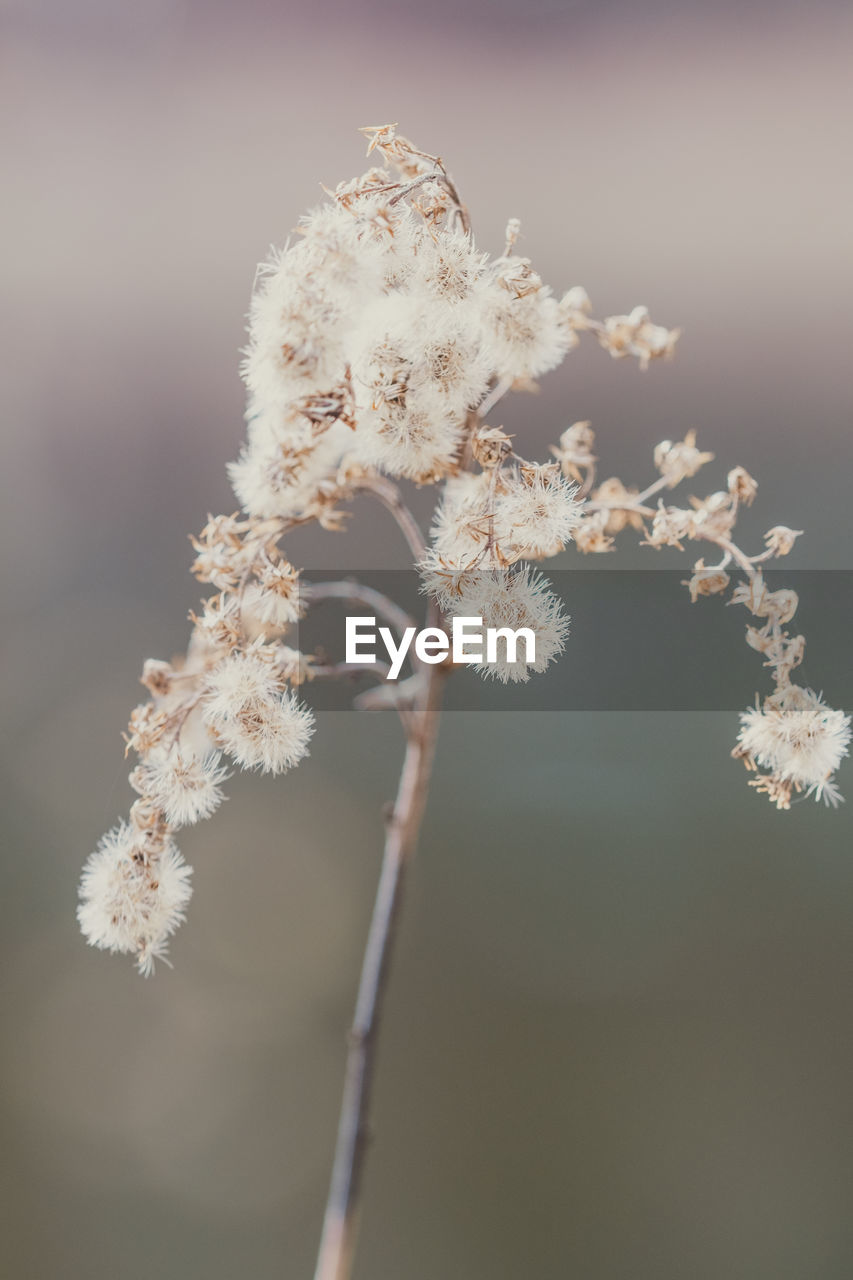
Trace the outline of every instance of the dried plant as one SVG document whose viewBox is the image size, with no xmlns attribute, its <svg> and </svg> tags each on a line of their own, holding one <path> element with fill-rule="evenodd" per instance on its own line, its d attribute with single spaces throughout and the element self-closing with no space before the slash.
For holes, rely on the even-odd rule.
<svg viewBox="0 0 853 1280">
<path fill-rule="evenodd" d="M 454 618 L 477 617 L 487 627 L 529 628 L 536 636 L 535 659 L 504 644 L 480 670 L 502 681 L 525 681 L 556 658 L 566 644 L 567 622 L 560 601 L 532 564 L 560 552 L 571 540 L 582 553 L 609 553 L 619 535 L 631 530 L 652 548 L 711 543 L 717 560 L 697 559 L 687 585 L 691 600 L 728 591 L 731 571 L 743 575 L 729 597 L 751 613 L 746 642 L 763 657 L 774 688 L 743 714 L 734 754 L 756 773 L 750 784 L 786 810 L 795 791 L 838 803 L 834 773 L 848 749 L 851 720 L 792 678 L 804 654 L 804 638 L 786 630 L 798 607 L 795 592 L 766 588 L 763 563 L 789 552 L 800 532 L 778 525 L 767 532 L 763 551 L 749 556 L 733 539 L 739 510 L 755 498 L 757 484 L 741 466 L 729 471 L 725 488 L 678 507 L 663 499 L 712 459 L 689 432 L 681 442 L 664 441 L 654 450 L 655 479 L 642 489 L 596 476 L 595 437 L 588 421 L 564 429 L 549 461 L 528 461 L 492 416 L 509 391 L 528 391 L 589 334 L 614 358 L 635 358 L 641 368 L 672 354 L 679 333 L 653 323 L 644 307 L 597 321 L 583 287 L 556 297 L 517 248 L 519 223 L 511 219 L 502 253 L 491 260 L 475 246 L 466 209 L 442 162 L 385 126 L 363 130 L 380 165 L 327 193 L 329 200 L 302 220 L 297 238 L 260 270 L 253 299 L 243 374 L 249 391 L 247 444 L 229 471 L 243 514 L 213 516 L 194 542 L 196 578 L 214 588 L 196 616 L 186 656 L 181 662 L 147 661 L 141 678 L 151 697 L 133 711 L 125 740 L 138 761 L 129 778 L 139 797 L 124 821 L 106 835 L 83 871 L 79 922 L 90 944 L 133 955 L 142 974 L 151 973 L 191 898 L 190 873 L 173 842 L 176 829 L 211 816 L 221 801 L 229 763 L 278 775 L 306 756 L 315 721 L 303 698 L 305 685 L 350 674 L 354 664 L 329 664 L 286 643 L 298 619 L 330 597 L 368 608 L 397 636 L 414 624 L 398 603 L 355 581 L 307 583 L 282 550 L 283 535 L 308 521 L 340 531 L 356 494 L 371 494 L 395 517 L 428 598 L 427 625 L 440 630 Z M 316 1275 L 323 1280 L 350 1275 L 377 1019 L 403 877 L 423 812 L 443 685 L 454 663 L 414 655 L 408 677 L 392 685 L 382 664 L 364 664 L 381 685 L 356 699 L 363 706 L 396 708 L 407 743 L 397 798 L 388 818 L 384 859 L 356 1007 L 333 1177 Z M 398 479 L 439 487 L 432 528 L 427 539 L 403 499 Z"/>
</svg>

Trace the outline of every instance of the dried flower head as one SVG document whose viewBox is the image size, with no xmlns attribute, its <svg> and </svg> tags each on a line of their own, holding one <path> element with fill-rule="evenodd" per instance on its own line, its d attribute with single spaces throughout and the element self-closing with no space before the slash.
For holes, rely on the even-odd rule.
<svg viewBox="0 0 853 1280">
<path fill-rule="evenodd" d="M 542 673 L 564 649 L 570 623 L 559 600 L 542 575 L 527 567 L 504 572 L 474 571 L 445 585 L 441 592 L 447 618 L 480 618 L 482 623 L 472 628 L 472 634 L 485 638 L 489 629 L 508 633 L 498 637 L 494 655 L 489 660 L 487 647 L 482 647 L 487 659 L 473 666 L 480 674 L 504 683 L 528 682 L 532 673 Z M 527 650 L 511 641 L 508 634 L 526 628 L 535 638 L 535 658 L 529 658 Z"/>
<path fill-rule="evenodd" d="M 778 802 L 787 783 L 835 806 L 841 797 L 831 778 L 847 755 L 851 734 L 850 717 L 825 705 L 820 694 L 796 685 L 787 685 L 741 715 L 741 731 L 738 737 L 738 751 L 752 767 L 758 766 L 767 771 L 777 786 L 774 796 Z"/>
<path fill-rule="evenodd" d="M 153 971 L 154 960 L 165 959 L 169 937 L 185 917 L 185 909 L 192 892 L 190 884 L 191 868 L 187 867 L 170 840 L 155 859 L 146 858 L 141 850 L 137 833 L 129 824 L 121 823 L 103 837 L 97 849 L 86 862 L 81 879 L 78 918 L 82 931 L 91 945 L 111 951 L 135 954 L 140 972 L 146 975 Z"/>
<path fill-rule="evenodd" d="M 760 568 L 767 559 L 789 553 L 799 532 L 779 524 L 767 532 L 764 551 L 749 557 L 733 540 L 739 509 L 756 498 L 757 482 L 740 466 L 728 471 L 726 487 L 672 506 L 660 495 L 696 475 L 714 456 L 699 449 L 692 431 L 681 441 L 663 440 L 653 452 L 657 478 L 641 489 L 613 477 L 596 482 L 595 434 L 586 420 L 565 428 L 546 463 L 525 456 L 523 443 L 486 419 L 509 391 L 529 391 L 590 333 L 613 358 L 635 357 L 641 370 L 672 353 L 680 331 L 653 323 L 645 306 L 597 321 L 585 289 L 577 284 L 557 297 L 519 247 L 521 223 L 510 217 L 501 253 L 492 259 L 475 243 L 466 209 L 441 159 L 417 147 L 389 124 L 366 128 L 370 169 L 338 186 L 299 222 L 298 233 L 257 272 L 242 370 L 248 391 L 246 442 L 229 472 L 241 511 L 211 516 L 194 542 L 194 576 L 213 590 L 195 612 L 186 657 L 170 662 L 148 659 L 141 679 L 151 698 L 132 712 L 125 742 L 137 757 L 129 779 L 138 794 L 128 819 L 105 836 L 83 871 L 79 917 L 85 936 L 96 946 L 133 953 L 145 974 L 161 956 L 190 899 L 189 873 L 172 841 L 174 830 L 211 816 L 223 798 L 227 756 L 236 766 L 278 774 L 307 755 L 315 718 L 301 699 L 315 681 L 352 673 L 299 649 L 295 625 L 309 608 L 329 597 L 366 603 L 400 636 L 411 621 L 398 604 L 355 582 L 307 584 L 281 548 L 288 531 L 309 521 L 339 532 L 358 494 L 374 495 L 393 513 L 421 575 L 434 629 L 455 618 L 480 617 L 483 629 L 535 635 L 535 658 L 503 639 L 478 668 L 484 677 L 523 683 L 560 655 L 569 623 L 546 579 L 530 565 L 575 545 L 580 553 L 612 551 L 624 531 L 639 531 L 649 546 L 682 548 L 688 539 L 716 547 L 719 563 L 697 560 L 686 583 L 692 601 L 727 592 L 733 572 L 743 576 L 729 597 L 753 614 L 746 639 L 770 670 L 774 691 L 743 716 L 736 754 L 765 772 L 754 782 L 783 807 L 798 788 L 835 803 L 839 795 L 832 776 L 849 746 L 849 719 L 791 680 L 806 642 L 785 629 L 798 607 L 795 592 L 767 589 Z M 428 713 L 436 666 L 416 656 L 394 692 L 367 690 L 359 706 L 396 706 L 409 737 Z M 406 504 L 397 479 L 438 487 L 427 539 Z"/>
</svg>

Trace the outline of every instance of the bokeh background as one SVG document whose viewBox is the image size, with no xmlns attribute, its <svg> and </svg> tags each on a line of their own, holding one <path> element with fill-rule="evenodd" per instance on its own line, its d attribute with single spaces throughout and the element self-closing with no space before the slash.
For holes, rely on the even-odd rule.
<svg viewBox="0 0 853 1280">
<path fill-rule="evenodd" d="M 267 1280 L 310 1276 L 329 1172 L 348 1022 L 379 860 L 381 803 L 392 794 L 401 741 L 391 720 L 324 713 L 310 761 L 282 782 L 240 777 L 218 817 L 181 841 L 197 877 L 190 918 L 173 944 L 174 967 L 143 983 L 125 960 L 87 950 L 73 920 L 79 864 L 130 801 L 120 739 L 143 658 L 181 650 L 200 590 L 190 577 L 187 533 L 233 503 L 223 471 L 242 436 L 238 352 L 254 265 L 328 185 L 362 169 L 360 125 L 391 121 L 446 158 L 471 208 L 481 246 L 497 250 L 508 214 L 523 219 L 524 249 L 556 288 L 585 283 L 600 315 L 647 303 L 656 319 L 685 329 L 675 362 L 644 374 L 589 345 L 501 417 L 540 451 L 570 420 L 593 419 L 605 470 L 646 483 L 653 443 L 693 427 L 718 456 L 709 483 L 738 461 L 762 480 L 750 532 L 782 522 L 808 531 L 791 562 L 802 568 L 850 568 L 851 9 L 844 3 L 528 0 L 277 4 L 269 0 L 2 0 L 2 133 L 4 145 L 2 504 L 3 821 L 0 1274 L 19 1280 Z M 357 1276 L 362 1280 L 846 1280 L 853 1272 L 851 1108 L 853 967 L 851 814 L 800 804 L 785 816 L 754 795 L 728 754 L 737 725 L 733 714 L 482 713 L 447 717 L 425 831 L 410 886 L 385 1018 Z M 292 551 L 303 564 L 393 567 L 404 562 L 381 513 L 364 507 L 344 539 L 302 533 Z M 618 565 L 648 565 L 651 552 L 625 552 Z"/>
</svg>

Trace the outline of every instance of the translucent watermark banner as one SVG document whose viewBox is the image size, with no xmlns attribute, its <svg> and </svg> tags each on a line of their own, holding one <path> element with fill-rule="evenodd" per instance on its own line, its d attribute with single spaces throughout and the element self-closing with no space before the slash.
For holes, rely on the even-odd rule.
<svg viewBox="0 0 853 1280">
<path fill-rule="evenodd" d="M 500 662 L 490 668 L 483 636 L 481 664 L 454 663 L 450 621 L 440 624 L 447 635 L 445 663 L 453 669 L 447 684 L 446 707 L 451 710 L 588 711 L 678 711 L 741 710 L 773 689 L 762 655 L 746 643 L 746 628 L 762 625 L 744 606 L 728 602 L 738 578 L 734 573 L 728 591 L 691 600 L 685 570 L 544 570 L 542 576 L 569 624 L 564 646 L 541 672 L 527 668 L 528 680 L 501 680 Z M 338 675 L 336 679 L 311 680 L 302 691 L 315 710 L 347 710 L 361 692 L 389 683 L 400 685 L 417 669 L 417 649 L 440 662 L 442 647 L 436 636 L 417 637 L 436 622 L 427 619 L 428 600 L 417 572 L 399 570 L 303 571 L 306 597 L 315 583 L 318 590 L 290 642 Z M 795 674 L 800 682 L 823 691 L 833 705 L 853 704 L 851 641 L 853 634 L 853 570 L 782 570 L 765 573 L 767 590 L 792 589 L 799 598 L 795 614 L 784 626 L 789 635 L 807 637 L 802 665 Z M 358 618 L 358 660 L 347 663 L 347 619 L 351 638 Z M 475 593 L 466 599 L 465 614 L 470 616 L 477 602 Z M 469 627 L 466 653 L 477 653 Z M 397 681 L 389 681 L 389 669 L 397 671 Z M 522 636 L 518 654 L 525 656 Z"/>
</svg>

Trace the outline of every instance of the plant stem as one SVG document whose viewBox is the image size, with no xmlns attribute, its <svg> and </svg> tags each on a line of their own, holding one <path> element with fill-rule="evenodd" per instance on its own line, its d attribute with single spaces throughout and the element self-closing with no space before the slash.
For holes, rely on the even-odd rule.
<svg viewBox="0 0 853 1280">
<path fill-rule="evenodd" d="M 358 489 L 372 493 L 391 512 L 406 540 L 412 553 L 416 565 L 423 561 L 426 554 L 426 546 L 421 529 L 402 497 L 398 486 L 383 476 L 376 474 L 368 474 L 359 480 Z"/>
<path fill-rule="evenodd" d="M 343 1095 L 333 1168 L 314 1280 L 350 1280 L 354 1255 L 362 1176 L 370 1136 L 368 1115 L 382 1002 L 387 980 L 396 923 L 400 913 L 406 868 L 414 850 L 424 810 L 435 746 L 445 674 L 441 666 L 431 666 L 426 677 L 424 692 L 411 725 L 395 803 L 387 821 L 383 860 L 363 962 L 348 1050 Z"/>
<path fill-rule="evenodd" d="M 379 591 L 352 580 L 305 583 L 302 589 L 302 600 L 309 606 L 320 601 L 334 599 L 355 602 L 372 609 L 383 618 L 397 631 L 402 634 L 410 627 L 417 626 L 415 619 L 393 601 Z"/>
</svg>

